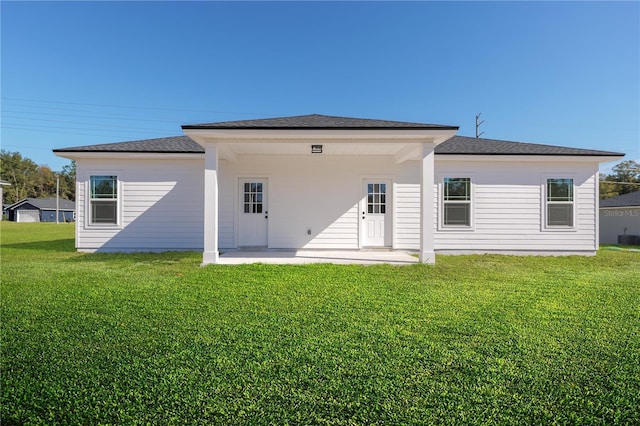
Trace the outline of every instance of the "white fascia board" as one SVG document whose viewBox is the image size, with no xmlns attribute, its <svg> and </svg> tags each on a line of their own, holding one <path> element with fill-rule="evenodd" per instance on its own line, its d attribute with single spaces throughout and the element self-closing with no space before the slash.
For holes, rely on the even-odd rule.
<svg viewBox="0 0 640 426">
<path fill-rule="evenodd" d="M 436 162 L 445 161 L 462 161 L 495 162 L 569 162 L 592 163 L 601 163 L 605 162 L 616 161 L 624 157 L 621 156 L 590 156 L 568 155 L 482 155 L 477 155 L 437 154 L 436 152 L 435 158 Z"/>
<path fill-rule="evenodd" d="M 6 208 L 7 210 L 12 209 L 14 209 L 21 206 L 22 205 L 27 203 L 28 201 L 28 197 L 26 198 L 24 198 L 14 203 L 7 206 Z"/>
<path fill-rule="evenodd" d="M 278 140 L 279 142 L 306 143 L 310 140 L 342 140 L 349 143 L 354 142 L 372 143 L 379 142 L 429 142 L 438 144 L 456 135 L 456 130 L 392 129 L 372 129 L 356 130 L 330 129 L 324 130 L 306 129 L 294 129 L 286 130 L 280 129 L 268 130 L 258 129 L 254 130 L 248 129 L 184 129 L 185 134 L 201 145 L 213 142 L 233 143 L 234 141 L 245 142 L 271 140 Z"/>
<path fill-rule="evenodd" d="M 72 160 L 85 159 L 102 159 L 106 158 L 115 159 L 193 159 L 198 159 L 200 160 L 204 158 L 204 153 L 179 153 L 159 152 L 155 153 L 143 152 L 103 152 L 54 152 L 55 155 L 64 158 Z"/>
</svg>

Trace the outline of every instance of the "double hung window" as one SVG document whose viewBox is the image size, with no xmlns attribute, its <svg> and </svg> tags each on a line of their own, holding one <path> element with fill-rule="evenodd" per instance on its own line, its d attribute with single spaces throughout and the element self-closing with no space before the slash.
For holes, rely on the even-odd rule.
<svg viewBox="0 0 640 426">
<path fill-rule="evenodd" d="M 118 216 L 117 213 L 118 193 L 117 176 L 111 175 L 101 175 L 97 176 L 90 176 L 90 224 L 97 225 L 116 225 Z"/>
<path fill-rule="evenodd" d="M 454 178 L 444 178 L 443 185 L 443 226 L 462 227 L 471 227 L 471 178 L 465 177 L 456 177 Z"/>
<path fill-rule="evenodd" d="M 546 181 L 546 226 L 550 228 L 559 227 L 570 228 L 574 226 L 574 190 L 573 179 L 569 178 L 548 178 Z"/>
</svg>

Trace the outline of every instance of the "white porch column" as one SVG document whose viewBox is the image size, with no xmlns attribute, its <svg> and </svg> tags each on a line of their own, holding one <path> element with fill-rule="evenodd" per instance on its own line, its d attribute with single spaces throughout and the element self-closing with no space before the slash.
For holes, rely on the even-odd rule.
<svg viewBox="0 0 640 426">
<path fill-rule="evenodd" d="M 434 225 L 435 221 L 434 212 L 434 175 L 435 171 L 434 166 L 434 154 L 435 144 L 431 143 L 423 143 L 420 165 L 420 250 L 419 259 L 421 263 L 435 264 L 434 239 Z"/>
<path fill-rule="evenodd" d="M 204 244 L 203 261 L 202 265 L 213 264 L 218 263 L 218 175 L 218 148 L 216 143 L 205 145 L 204 207 Z"/>
</svg>

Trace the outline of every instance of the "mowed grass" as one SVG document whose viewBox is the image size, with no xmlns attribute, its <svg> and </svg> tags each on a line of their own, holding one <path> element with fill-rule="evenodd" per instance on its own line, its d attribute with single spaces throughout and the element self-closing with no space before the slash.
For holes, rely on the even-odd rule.
<svg viewBox="0 0 640 426">
<path fill-rule="evenodd" d="M 1 424 L 382 424 L 640 424 L 640 252 L 601 250 L 596 257 L 439 256 L 435 266 L 248 265 L 199 267 L 200 253 L 128 254 L 84 254 L 74 252 L 73 225 L 1 223 Z"/>
</svg>

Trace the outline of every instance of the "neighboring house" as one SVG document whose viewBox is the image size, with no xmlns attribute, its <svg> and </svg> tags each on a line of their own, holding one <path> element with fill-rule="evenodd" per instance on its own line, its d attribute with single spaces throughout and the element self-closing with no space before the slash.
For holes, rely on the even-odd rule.
<svg viewBox="0 0 640 426">
<path fill-rule="evenodd" d="M 8 218 L 10 221 L 23 222 L 56 222 L 56 197 L 43 199 L 29 198 L 23 199 L 7 207 Z M 75 220 L 75 203 L 65 199 L 59 199 L 58 204 L 58 215 L 60 222 L 71 222 Z"/>
<path fill-rule="evenodd" d="M 249 247 L 281 249 L 347 249 L 382 248 L 418 251 L 422 262 L 433 263 L 436 253 L 594 254 L 598 247 L 597 216 L 599 163 L 621 159 L 621 153 L 456 136 L 457 126 L 311 115 L 268 119 L 225 122 L 182 126 L 185 136 L 57 149 L 54 154 L 77 161 L 77 204 L 76 247 L 82 251 L 138 251 L 203 250 L 203 264 L 217 263 L 219 251 Z"/>
<path fill-rule="evenodd" d="M 3 187 L 6 186 L 10 186 L 11 184 L 10 182 L 3 180 L 0 179 L 0 204 L 4 205 L 3 206 L 2 212 L 2 216 L 0 218 L 1 221 L 4 217 L 5 211 L 5 206 L 3 202 Z"/>
<path fill-rule="evenodd" d="M 640 245 L 640 191 L 637 191 L 602 200 L 601 199 L 599 205 L 600 209 L 600 242 L 606 244 L 631 244 Z"/>
</svg>

